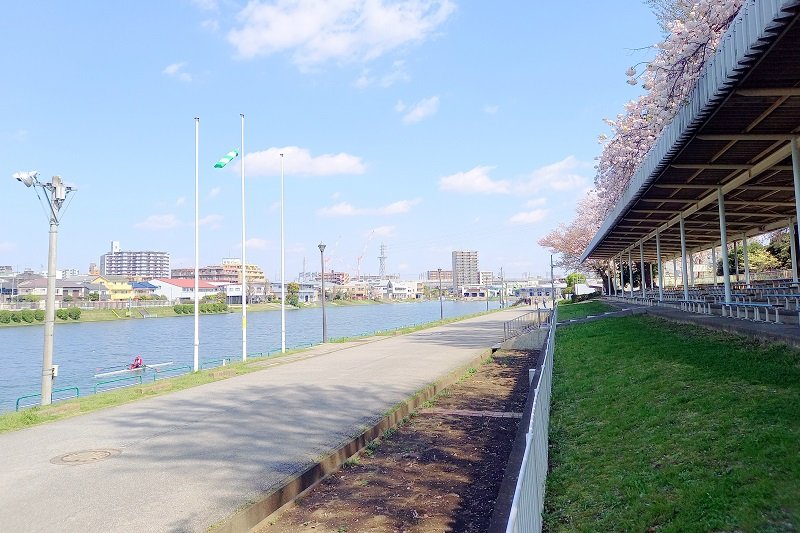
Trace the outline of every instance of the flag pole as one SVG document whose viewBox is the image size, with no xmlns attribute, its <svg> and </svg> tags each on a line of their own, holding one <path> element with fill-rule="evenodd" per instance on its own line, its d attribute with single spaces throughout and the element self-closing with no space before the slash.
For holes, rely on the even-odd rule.
<svg viewBox="0 0 800 533">
<path fill-rule="evenodd" d="M 246 257 L 245 208 L 245 163 L 244 140 L 244 114 L 240 114 L 241 120 L 241 182 L 242 216 L 242 360 L 247 361 L 247 287 L 246 272 L 247 268 Z"/>
<path fill-rule="evenodd" d="M 285 299 L 286 295 L 285 284 L 285 253 L 284 218 L 284 154 L 280 153 L 281 171 L 281 350 L 284 354 L 286 350 L 286 334 L 285 311 Z"/>
<path fill-rule="evenodd" d="M 199 117 L 195 117 L 195 219 L 195 260 L 194 283 L 194 341 L 193 364 L 193 372 L 199 371 L 199 121 Z"/>
</svg>

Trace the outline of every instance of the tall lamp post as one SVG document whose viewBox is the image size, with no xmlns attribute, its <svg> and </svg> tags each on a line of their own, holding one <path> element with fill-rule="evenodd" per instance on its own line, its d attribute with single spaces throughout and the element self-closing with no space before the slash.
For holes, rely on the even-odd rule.
<svg viewBox="0 0 800 533">
<path fill-rule="evenodd" d="M 438 267 L 439 292 L 440 310 L 440 320 L 443 320 L 443 299 L 442 290 L 442 269 Z"/>
<path fill-rule="evenodd" d="M 326 344 L 328 340 L 327 331 L 327 325 L 325 305 L 325 288 L 324 277 L 325 273 L 324 258 L 324 252 L 326 245 L 322 243 L 318 245 L 321 255 L 321 284 L 322 318 L 322 342 Z"/>
<path fill-rule="evenodd" d="M 38 179 L 38 171 L 18 172 L 12 176 L 27 187 L 41 188 L 49 207 L 49 244 L 46 307 L 41 394 L 41 405 L 51 405 L 53 380 L 57 374 L 57 367 L 53 365 L 53 350 L 55 311 L 57 231 L 60 220 L 60 211 L 64 204 L 68 194 L 77 189 L 64 185 L 60 176 L 53 176 L 51 181 L 47 183 L 41 183 Z"/>
</svg>

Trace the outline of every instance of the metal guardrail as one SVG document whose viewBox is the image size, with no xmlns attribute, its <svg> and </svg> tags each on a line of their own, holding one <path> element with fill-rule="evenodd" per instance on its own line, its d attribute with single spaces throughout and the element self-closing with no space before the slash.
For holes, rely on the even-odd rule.
<svg viewBox="0 0 800 533">
<path fill-rule="evenodd" d="M 142 374 L 137 375 L 125 376 L 111 380 L 102 381 L 95 384 L 93 390 L 96 395 L 100 386 L 123 381 L 127 381 L 137 379 L 140 385 L 143 383 Z M 131 385 L 124 385 L 119 387 L 113 387 L 110 389 L 105 390 L 110 390 L 118 388 L 122 388 Z"/>
<path fill-rule="evenodd" d="M 557 306 L 553 311 L 546 343 L 545 356 L 535 389 L 532 411 L 526 435 L 526 444 L 522 460 L 506 529 L 506 533 L 529 532 L 540 532 L 542 528 L 542 513 L 544 505 L 545 486 L 548 468 L 548 440 L 553 360 L 557 317 Z"/>
<path fill-rule="evenodd" d="M 51 397 L 51 403 L 53 400 L 53 395 L 60 392 L 70 391 L 74 390 L 76 398 L 80 397 L 80 391 L 78 387 L 72 386 L 73 387 L 68 387 L 56 389 L 52 390 Z M 36 393 L 22 396 L 17 398 L 15 406 L 15 411 L 19 411 L 20 405 L 21 400 L 35 397 L 40 398 L 42 393 Z M 64 400 L 69 398 L 60 398 L 57 400 Z"/>
<path fill-rule="evenodd" d="M 503 322 L 504 337 L 504 341 L 524 333 L 547 322 L 550 315 L 551 311 L 547 309 L 536 309 L 538 310 L 526 313 L 509 321 Z"/>
<path fill-rule="evenodd" d="M 154 371 L 153 378 L 153 383 L 157 380 L 161 374 L 165 374 L 169 373 L 173 374 L 178 372 L 185 371 L 191 372 L 194 368 L 190 365 L 184 365 L 162 370 L 159 369 Z"/>
<path fill-rule="evenodd" d="M 203 361 L 200 365 L 200 369 L 229 365 L 232 359 L 231 357 L 224 357 L 220 358 Z"/>
</svg>

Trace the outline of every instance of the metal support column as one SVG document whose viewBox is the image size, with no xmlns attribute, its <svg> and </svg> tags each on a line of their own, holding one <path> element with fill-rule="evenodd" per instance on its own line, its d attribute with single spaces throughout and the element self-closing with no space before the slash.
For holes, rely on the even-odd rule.
<svg viewBox="0 0 800 533">
<path fill-rule="evenodd" d="M 724 195 L 721 188 L 718 188 L 718 203 L 720 227 L 721 252 L 722 258 L 724 291 L 725 303 L 731 303 L 731 295 L 730 270 L 727 252 L 728 248 L 727 239 L 726 227 L 725 210 Z"/>
<path fill-rule="evenodd" d="M 684 300 L 689 300 L 688 286 L 687 257 L 685 233 L 685 225 L 683 217 L 681 213 L 680 220 L 680 235 L 682 259 L 682 277 Z"/>
<path fill-rule="evenodd" d="M 693 268 L 694 262 L 694 253 L 690 253 L 689 256 L 688 262 L 689 274 L 689 282 L 691 287 L 694 287 L 695 285 L 694 266 Z"/>
<path fill-rule="evenodd" d="M 795 200 L 796 220 L 800 220 L 800 137 L 795 137 L 791 142 L 792 163 L 793 171 L 793 177 Z M 797 271 L 796 260 L 795 258 L 793 272 L 793 280 L 797 282 Z M 795 241 L 793 235 L 792 242 L 793 247 Z"/>
<path fill-rule="evenodd" d="M 628 252 L 628 258 L 629 280 L 630 288 L 629 290 L 630 298 L 633 298 L 633 277 L 632 266 L 633 266 L 631 254 L 631 249 L 629 249 Z"/>
<path fill-rule="evenodd" d="M 711 248 L 712 268 L 713 284 L 716 288 L 717 283 L 716 266 L 716 248 L 715 246 Z"/>
<path fill-rule="evenodd" d="M 621 296 L 625 297 L 624 296 L 624 288 L 623 271 L 622 254 L 619 255 L 618 263 L 619 267 L 618 269 L 619 285 L 619 289 L 621 293 Z"/>
<path fill-rule="evenodd" d="M 677 268 L 676 259 L 674 258 L 672 259 L 673 273 L 673 288 L 677 289 Z"/>
<path fill-rule="evenodd" d="M 660 236 L 658 229 L 657 228 L 656 235 L 656 246 L 657 262 L 659 266 L 658 277 L 659 275 L 658 289 L 659 287 L 659 301 L 663 301 L 663 266 L 661 257 Z"/>
<path fill-rule="evenodd" d="M 644 261 L 643 240 L 640 244 L 640 286 L 642 298 L 646 296 L 645 291 L 646 286 L 645 279 L 645 265 Z"/>
<path fill-rule="evenodd" d="M 790 245 L 791 258 L 792 272 L 792 282 L 798 282 L 797 267 L 797 253 L 795 229 L 795 224 L 793 220 L 789 225 Z"/>
<path fill-rule="evenodd" d="M 751 284 L 749 264 L 748 245 L 747 239 L 747 235 L 745 233 L 743 236 L 743 255 L 745 274 L 745 282 L 748 288 L 750 288 Z"/>
</svg>

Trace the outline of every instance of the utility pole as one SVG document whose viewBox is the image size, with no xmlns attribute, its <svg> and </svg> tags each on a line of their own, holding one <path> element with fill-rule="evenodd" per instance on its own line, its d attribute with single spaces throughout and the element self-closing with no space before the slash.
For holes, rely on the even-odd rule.
<svg viewBox="0 0 800 533">
<path fill-rule="evenodd" d="M 555 302 L 554 279 L 554 271 L 553 256 L 551 253 L 550 257 L 551 277 L 551 286 L 552 306 L 553 311 L 555 307 Z"/>
</svg>

